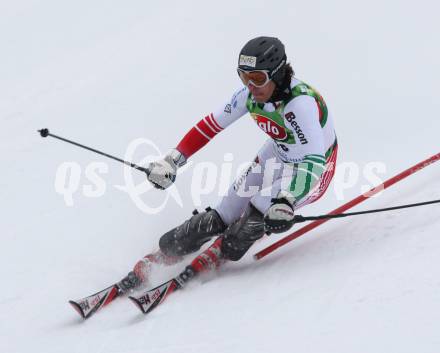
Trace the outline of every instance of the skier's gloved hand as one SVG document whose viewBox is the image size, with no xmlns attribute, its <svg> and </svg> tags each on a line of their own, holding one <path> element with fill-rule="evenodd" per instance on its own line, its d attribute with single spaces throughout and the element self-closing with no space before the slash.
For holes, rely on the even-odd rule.
<svg viewBox="0 0 440 353">
<path fill-rule="evenodd" d="M 185 164 L 186 160 L 185 156 L 176 149 L 172 149 L 163 159 L 150 163 L 147 167 L 147 178 L 156 188 L 161 189 L 165 189 L 172 185 L 176 179 L 177 169 Z"/>
<path fill-rule="evenodd" d="M 265 227 L 265 232 L 276 233 L 280 233 L 284 232 L 288 230 L 293 226 L 294 222 L 294 211 L 295 199 L 291 193 L 283 190 L 281 190 L 276 197 L 271 200 L 272 204 L 267 211 L 264 217 Z"/>
</svg>

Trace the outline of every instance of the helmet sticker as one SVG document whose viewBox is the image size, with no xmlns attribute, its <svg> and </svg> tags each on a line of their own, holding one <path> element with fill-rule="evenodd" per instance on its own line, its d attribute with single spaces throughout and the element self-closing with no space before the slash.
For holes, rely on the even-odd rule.
<svg viewBox="0 0 440 353">
<path fill-rule="evenodd" d="M 256 65 L 256 59 L 258 59 L 254 56 L 240 55 L 239 65 L 254 67 L 255 69 Z"/>
</svg>

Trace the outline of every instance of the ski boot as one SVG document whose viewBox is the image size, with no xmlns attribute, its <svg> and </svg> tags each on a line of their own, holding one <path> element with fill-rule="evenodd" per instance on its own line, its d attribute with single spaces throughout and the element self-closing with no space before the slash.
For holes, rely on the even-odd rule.
<svg viewBox="0 0 440 353">
<path fill-rule="evenodd" d="M 199 250 L 203 245 L 214 237 L 219 236 L 227 227 L 216 210 L 209 207 L 203 212 L 193 211 L 193 216 L 182 224 L 165 233 L 159 240 L 159 246 L 163 254 L 173 257 L 179 257 L 193 253 Z"/>
</svg>

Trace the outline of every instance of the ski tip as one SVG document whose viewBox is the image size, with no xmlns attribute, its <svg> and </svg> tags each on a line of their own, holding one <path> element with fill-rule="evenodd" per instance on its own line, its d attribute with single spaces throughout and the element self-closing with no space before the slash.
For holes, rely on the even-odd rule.
<svg viewBox="0 0 440 353">
<path fill-rule="evenodd" d="M 86 317 L 84 313 L 84 312 L 81 307 L 78 303 L 72 300 L 69 300 L 69 304 L 71 304 L 71 305 L 79 314 L 83 319 L 86 319 Z"/>
<path fill-rule="evenodd" d="M 136 305 L 143 314 L 146 314 L 146 310 L 145 312 L 142 305 L 138 299 L 132 296 L 127 297 Z"/>
</svg>

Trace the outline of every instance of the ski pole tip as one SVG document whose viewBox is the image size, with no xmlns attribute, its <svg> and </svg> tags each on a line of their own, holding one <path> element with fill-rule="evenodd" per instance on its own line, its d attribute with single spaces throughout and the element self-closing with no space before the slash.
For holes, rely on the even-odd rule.
<svg viewBox="0 0 440 353">
<path fill-rule="evenodd" d="M 41 137 L 47 137 L 49 134 L 49 130 L 46 128 L 44 128 L 37 131 L 40 133 Z"/>
</svg>

